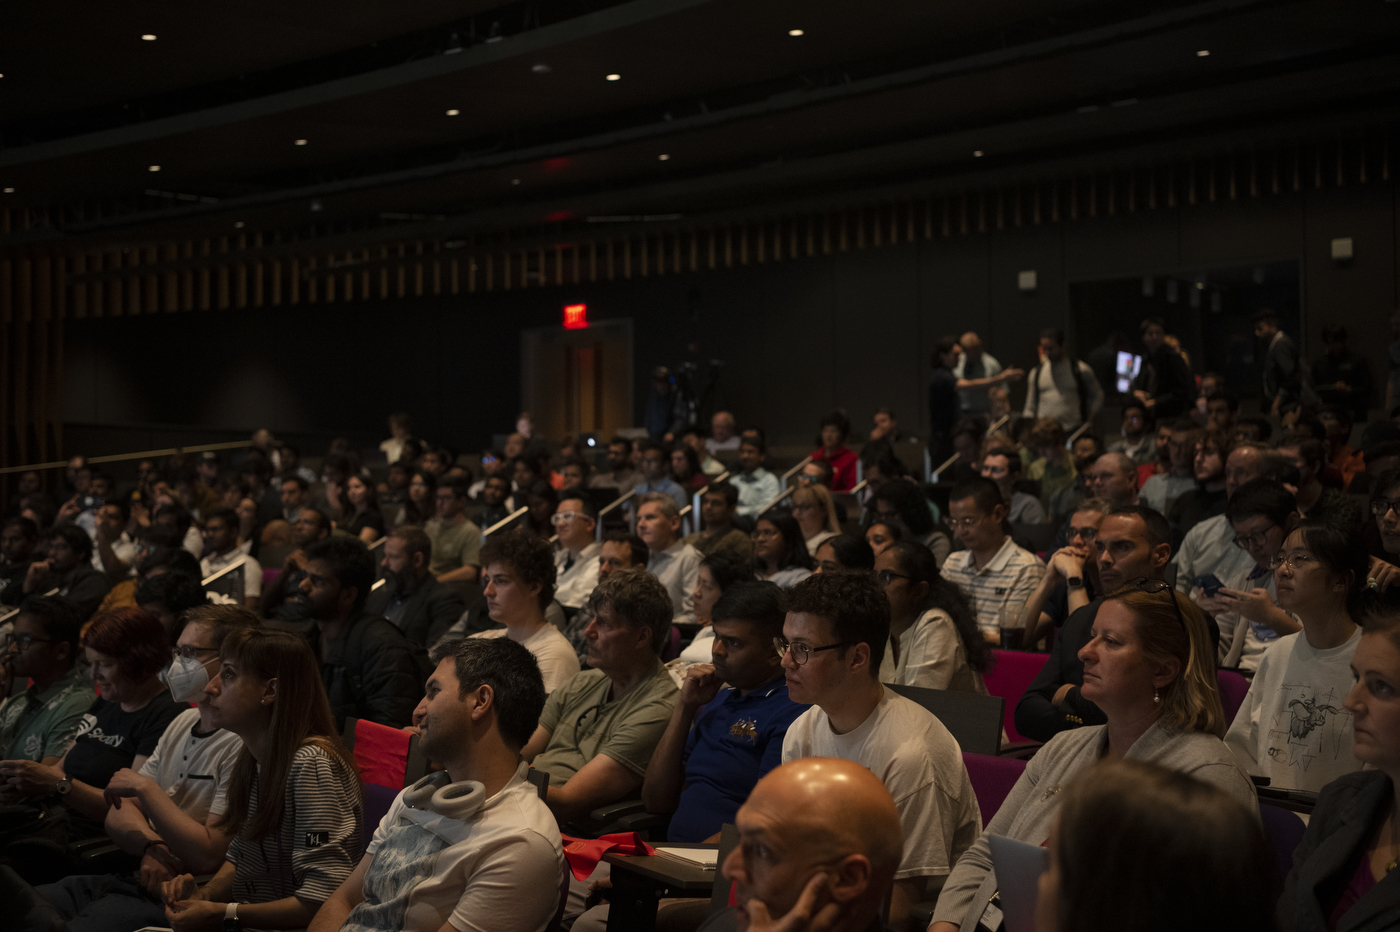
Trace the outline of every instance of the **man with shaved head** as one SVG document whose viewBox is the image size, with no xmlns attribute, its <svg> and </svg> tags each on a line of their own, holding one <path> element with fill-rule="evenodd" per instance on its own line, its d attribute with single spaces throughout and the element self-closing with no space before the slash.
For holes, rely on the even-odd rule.
<svg viewBox="0 0 1400 932">
<path fill-rule="evenodd" d="M 956 380 L 956 386 L 960 399 L 960 409 L 963 414 L 987 414 L 990 408 L 988 393 L 990 387 L 1019 379 L 1025 373 L 1018 369 L 1004 369 L 997 359 L 984 350 L 982 342 L 976 333 L 969 331 L 960 338 L 958 344 L 962 351 L 952 371 Z"/>
<path fill-rule="evenodd" d="M 740 932 L 762 932 L 776 928 L 819 928 L 833 932 L 864 932 L 879 920 L 883 902 L 900 861 L 903 841 L 898 812 L 884 784 L 863 766 L 844 759 L 811 757 L 785 763 L 760 780 L 735 818 L 741 841 L 722 864 L 723 875 L 734 883 L 736 906 L 711 918 L 700 929 L 709 932 L 734 927 Z"/>
</svg>

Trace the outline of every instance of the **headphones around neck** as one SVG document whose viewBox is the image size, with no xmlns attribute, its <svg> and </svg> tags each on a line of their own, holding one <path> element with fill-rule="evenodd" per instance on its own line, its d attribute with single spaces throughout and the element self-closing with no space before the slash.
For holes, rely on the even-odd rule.
<svg viewBox="0 0 1400 932">
<path fill-rule="evenodd" d="M 485 787 L 481 782 L 468 780 L 455 783 L 448 783 L 449 778 L 446 772 L 437 772 L 423 777 L 404 792 L 403 798 L 406 805 L 414 809 L 430 811 L 447 817 L 464 821 L 476 814 L 485 803 Z"/>
</svg>

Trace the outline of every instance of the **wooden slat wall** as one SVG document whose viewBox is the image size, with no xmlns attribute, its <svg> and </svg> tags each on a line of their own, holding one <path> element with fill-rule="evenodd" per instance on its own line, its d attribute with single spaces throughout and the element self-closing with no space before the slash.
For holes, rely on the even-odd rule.
<svg viewBox="0 0 1400 932">
<path fill-rule="evenodd" d="M 4 340 L 0 353 L 0 460 L 6 464 L 62 458 L 62 319 L 345 302 L 524 289 L 688 273 L 816 257 L 821 255 L 1090 218 L 1390 180 L 1394 168 L 1389 134 L 1309 140 L 1279 148 L 1233 152 L 1167 164 L 1131 167 L 1079 177 L 1034 179 L 994 188 L 940 192 L 798 216 L 752 218 L 702 226 L 678 222 L 657 225 L 656 232 L 607 235 L 595 225 L 569 233 L 556 228 L 516 231 L 490 239 L 394 242 L 329 253 L 303 231 L 260 231 L 203 240 L 134 245 L 101 252 L 66 251 L 61 244 L 0 249 L 0 319 Z M 58 209 L 0 208 L 0 236 L 41 223 L 57 226 Z M 549 246 L 519 246 L 524 237 L 550 242 Z M 101 211 L 91 207 L 65 213 L 95 217 Z M 315 236 L 344 232 L 323 226 Z M 275 251 L 243 256 L 250 249 Z"/>
</svg>

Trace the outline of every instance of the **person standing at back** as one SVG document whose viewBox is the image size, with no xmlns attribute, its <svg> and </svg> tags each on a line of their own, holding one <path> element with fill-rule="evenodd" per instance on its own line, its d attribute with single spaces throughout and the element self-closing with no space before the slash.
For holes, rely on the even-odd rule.
<svg viewBox="0 0 1400 932">
<path fill-rule="evenodd" d="M 1027 396 L 1022 416 L 1033 419 L 1056 418 L 1068 433 L 1094 417 L 1103 405 L 1103 393 L 1092 370 L 1086 363 L 1070 357 L 1065 350 L 1064 332 L 1057 328 L 1048 328 L 1042 331 L 1040 339 L 1041 363 L 1028 375 Z"/>
</svg>

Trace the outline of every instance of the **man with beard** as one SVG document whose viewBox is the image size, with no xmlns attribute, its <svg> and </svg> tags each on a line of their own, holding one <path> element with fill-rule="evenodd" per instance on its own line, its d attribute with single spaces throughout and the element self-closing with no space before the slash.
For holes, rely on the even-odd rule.
<svg viewBox="0 0 1400 932">
<path fill-rule="evenodd" d="M 521 760 L 521 749 L 538 724 L 545 697 L 540 670 L 528 650 L 508 638 L 458 640 L 439 647 L 432 656 L 437 663 L 419 707 L 422 746 L 428 757 L 444 768 L 401 792 L 380 824 L 354 872 L 321 906 L 308 932 L 399 932 L 437 932 L 441 929 L 482 930 L 545 930 L 552 923 L 559 901 L 548 893 L 558 890 L 566 868 L 556 820 L 527 779 L 528 766 Z"/>
<path fill-rule="evenodd" d="M 102 572 L 91 567 L 92 541 L 87 533 L 75 525 L 70 524 L 53 528 L 44 536 L 41 545 L 47 556 L 29 565 L 22 587 L 25 595 L 43 595 L 56 588 L 58 594 L 71 600 L 78 608 L 84 622 L 91 617 L 111 588 L 111 584 Z"/>
<path fill-rule="evenodd" d="M 467 608 L 465 594 L 457 587 L 440 583 L 429 571 L 432 548 L 431 541 L 421 528 L 411 525 L 403 525 L 393 531 L 385 541 L 382 561 L 384 585 L 371 593 L 366 606 L 367 614 L 384 617 L 397 626 L 416 647 L 425 649 L 453 625 Z"/>
<path fill-rule="evenodd" d="M 306 618 L 304 601 L 300 597 L 301 582 L 305 579 L 307 561 L 306 548 L 331 535 L 331 524 L 322 511 L 308 506 L 300 508 L 297 519 L 292 524 L 294 542 L 298 548 L 285 559 L 282 572 L 264 592 L 261 602 L 261 613 L 263 617 L 287 621 L 300 621 Z"/>
<path fill-rule="evenodd" d="M 410 724 L 417 696 L 421 695 L 423 678 L 414 647 L 391 622 L 363 611 L 374 579 L 373 560 L 364 544 L 355 538 L 333 537 L 313 544 L 307 551 L 307 574 L 300 589 L 308 617 L 315 622 L 307 636 L 320 661 L 322 678 L 339 730 L 347 717 L 363 718 L 396 728 Z"/>
</svg>

